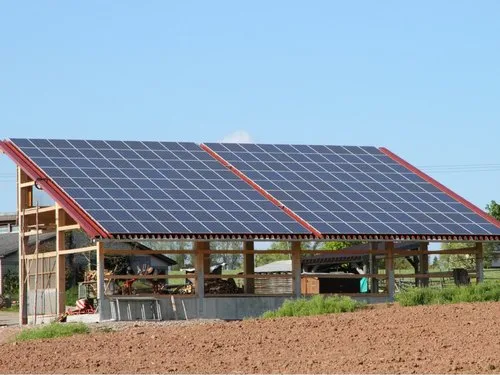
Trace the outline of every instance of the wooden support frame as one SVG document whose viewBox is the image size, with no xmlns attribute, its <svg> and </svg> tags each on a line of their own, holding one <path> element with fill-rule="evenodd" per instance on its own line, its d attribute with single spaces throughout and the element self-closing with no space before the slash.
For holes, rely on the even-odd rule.
<svg viewBox="0 0 500 375">
<path fill-rule="evenodd" d="M 105 261 L 104 254 L 105 256 L 103 243 L 99 241 L 96 247 L 96 253 L 97 266 L 96 264 L 97 272 L 97 281 L 96 279 L 97 287 L 97 293 L 98 309 L 100 320 L 104 319 L 104 308 L 103 310 L 105 296 L 104 277 L 104 259 Z"/>
<path fill-rule="evenodd" d="M 243 271 L 245 275 L 254 275 L 255 269 L 255 264 L 254 245 L 254 241 L 245 241 L 243 248 L 245 252 L 243 256 L 244 262 L 243 267 Z M 244 285 L 244 293 L 249 294 L 255 294 L 255 280 L 252 278 L 246 278 Z"/>
<path fill-rule="evenodd" d="M 426 275 L 429 271 L 429 258 L 428 243 L 426 242 L 422 242 L 419 246 L 419 250 L 422 254 L 419 254 L 419 267 L 418 271 L 422 274 Z M 419 278 L 417 283 L 416 284 L 416 285 L 426 287 L 429 285 L 429 278 Z"/>
<path fill-rule="evenodd" d="M 56 301 L 57 306 L 56 310 L 58 315 L 65 313 L 66 299 L 66 282 L 66 274 L 65 255 L 60 252 L 65 249 L 65 232 L 58 229 L 56 232 L 56 283 L 57 297 Z M 56 205 L 56 209 L 55 213 L 56 217 L 56 227 L 60 226 L 61 216 L 61 209 Z"/>
<path fill-rule="evenodd" d="M 479 283 L 484 281 L 484 268 L 483 249 L 483 245 L 481 242 L 477 242 L 475 247 L 476 253 L 475 251 L 475 256 L 476 278 L 476 282 Z"/>
<path fill-rule="evenodd" d="M 205 294 L 205 284 L 204 286 L 206 261 L 205 252 L 210 250 L 210 241 L 198 241 L 194 243 L 195 257 L 195 273 L 196 277 L 195 282 L 195 293 L 198 297 L 198 315 L 203 316 L 205 308 L 204 300 Z"/>
<path fill-rule="evenodd" d="M 291 243 L 291 250 L 292 266 L 293 288 L 293 293 L 296 299 L 301 297 L 301 241 L 296 241 Z"/>
<path fill-rule="evenodd" d="M 20 167 L 17 167 L 17 209 L 19 229 L 19 238 L 18 242 L 19 256 L 18 255 L 19 263 L 19 324 L 24 325 L 28 323 L 27 298 L 28 291 L 27 288 L 27 271 L 25 261 L 25 256 L 29 238 L 24 236 L 25 228 L 24 214 L 25 209 L 31 207 L 33 204 L 33 194 L 32 190 L 34 183 L 27 186 L 23 186 L 24 183 L 33 181 L 24 173 Z"/>
<path fill-rule="evenodd" d="M 369 265 L 369 273 L 373 275 L 374 274 L 378 274 L 378 266 L 376 256 L 374 253 L 376 253 L 378 248 L 378 244 L 377 242 L 374 242 L 370 243 Z M 371 293 L 378 293 L 379 291 L 379 287 L 378 278 L 372 277 L 370 281 L 370 289 Z M 385 255 L 385 250 L 384 253 Z"/>
<path fill-rule="evenodd" d="M 387 280 L 387 291 L 390 301 L 394 300 L 395 290 L 395 286 L 394 263 L 394 259 L 393 255 L 394 247 L 394 242 L 385 242 L 385 247 L 387 254 L 385 260 L 385 264 Z"/>
</svg>

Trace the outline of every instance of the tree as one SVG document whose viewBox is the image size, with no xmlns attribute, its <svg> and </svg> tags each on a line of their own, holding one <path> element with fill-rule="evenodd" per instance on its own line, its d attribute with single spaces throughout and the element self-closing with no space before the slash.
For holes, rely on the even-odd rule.
<svg viewBox="0 0 500 375">
<path fill-rule="evenodd" d="M 273 262 L 283 260 L 290 260 L 290 254 L 256 254 L 255 257 L 255 266 L 261 266 Z M 278 242 L 273 242 L 269 250 L 289 250 L 290 246 L 289 242 L 283 241 Z"/>
<path fill-rule="evenodd" d="M 225 263 L 227 268 L 233 270 L 241 269 L 243 261 L 243 254 L 226 253 L 228 254 L 221 253 L 211 255 L 211 265 L 219 263 Z M 242 243 L 238 241 L 222 241 L 211 243 L 211 249 L 216 250 L 222 251 L 227 250 L 227 251 L 236 250 L 242 250 Z"/>
<path fill-rule="evenodd" d="M 493 200 L 490 202 L 491 203 L 486 205 L 486 209 L 489 214 L 498 220 L 500 220 L 500 204 Z"/>
<path fill-rule="evenodd" d="M 490 267 L 493 261 L 495 251 L 496 252 L 500 252 L 500 244 L 488 243 L 483 246 L 483 255 L 485 267 Z M 486 205 L 486 209 L 489 215 L 493 217 L 498 220 L 500 220 L 500 204 L 493 200 L 490 203 Z"/>
<path fill-rule="evenodd" d="M 475 269 L 475 258 L 473 255 L 465 254 L 444 254 L 439 256 L 439 265 L 441 269 L 445 269 L 449 270 L 455 268 L 464 268 L 470 270 Z M 444 250 L 449 249 L 458 249 L 470 247 L 473 248 L 475 243 L 467 242 L 457 242 L 453 243 L 443 243 L 440 248 Z"/>
</svg>

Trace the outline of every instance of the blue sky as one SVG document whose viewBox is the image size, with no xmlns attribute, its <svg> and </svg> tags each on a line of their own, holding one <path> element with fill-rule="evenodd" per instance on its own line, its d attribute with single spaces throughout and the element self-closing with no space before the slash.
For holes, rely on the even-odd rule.
<svg viewBox="0 0 500 375">
<path fill-rule="evenodd" d="M 446 1 L 408 2 L 384 1 L 247 1 L 213 1 L 27 2 L 3 2 L 0 7 L 0 138 L 18 137 L 216 141 L 230 138 L 269 143 L 344 144 L 385 146 L 413 164 L 422 167 L 441 182 L 482 208 L 492 199 L 500 200 L 500 22 L 500 1 Z M 0 211 L 15 211 L 15 167 L 6 156 L 0 156 Z"/>
</svg>

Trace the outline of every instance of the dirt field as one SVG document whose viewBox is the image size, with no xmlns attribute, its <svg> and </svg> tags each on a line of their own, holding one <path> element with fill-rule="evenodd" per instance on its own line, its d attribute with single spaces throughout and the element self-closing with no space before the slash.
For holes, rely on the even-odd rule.
<svg viewBox="0 0 500 375">
<path fill-rule="evenodd" d="M 426 306 L 410 308 L 384 306 L 360 312 L 308 318 L 293 318 L 273 320 L 253 320 L 238 322 L 221 322 L 131 326 L 117 331 L 34 342 L 0 344 L 0 373 L 70 373 L 173 373 L 425 373 L 500 373 L 500 303 L 481 303 L 440 306 Z"/>
</svg>

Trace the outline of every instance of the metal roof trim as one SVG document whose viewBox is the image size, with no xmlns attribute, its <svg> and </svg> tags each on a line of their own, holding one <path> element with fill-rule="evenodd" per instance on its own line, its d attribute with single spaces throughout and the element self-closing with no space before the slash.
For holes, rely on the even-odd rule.
<svg viewBox="0 0 500 375">
<path fill-rule="evenodd" d="M 417 175 L 443 192 L 449 196 L 465 206 L 477 214 L 497 227 L 500 228 L 500 221 L 489 215 L 481 209 L 470 202 L 464 198 L 454 192 L 433 178 L 417 168 L 389 150 L 383 146 L 378 149 L 387 156 L 398 163 Z"/>
<path fill-rule="evenodd" d="M 50 197 L 60 204 L 62 208 L 66 210 L 77 223 L 92 237 L 98 237 L 109 238 L 109 233 L 105 230 L 93 219 L 67 194 L 29 158 L 10 140 L 0 141 L 0 148 L 20 167 L 45 190 Z"/>
<path fill-rule="evenodd" d="M 322 238 L 323 234 L 308 222 L 302 218 L 297 214 L 260 186 L 254 181 L 238 169 L 232 165 L 217 153 L 208 146 L 204 144 L 202 144 L 199 146 L 222 165 L 232 172 L 237 176 L 248 184 L 258 192 L 272 203 L 282 210 L 283 212 L 296 221 L 305 228 L 313 233 L 317 238 Z"/>
</svg>

